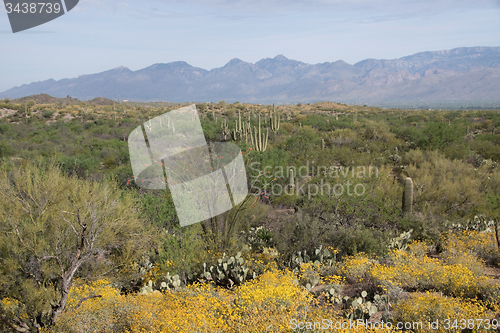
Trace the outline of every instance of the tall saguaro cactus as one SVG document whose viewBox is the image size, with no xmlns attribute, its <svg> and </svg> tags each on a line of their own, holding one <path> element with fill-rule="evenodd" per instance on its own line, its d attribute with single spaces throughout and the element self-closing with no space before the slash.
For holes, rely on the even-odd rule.
<svg viewBox="0 0 500 333">
<path fill-rule="evenodd" d="M 270 116 L 271 129 L 273 132 L 277 132 L 279 130 L 280 126 L 280 119 L 275 108 L 275 104 L 273 102 L 273 110 Z"/>
<path fill-rule="evenodd" d="M 403 213 L 407 214 L 411 214 L 413 211 L 413 182 L 411 178 L 407 177 L 405 180 L 404 185 L 403 198 L 402 203 L 402 207 Z"/>
<path fill-rule="evenodd" d="M 224 119 L 221 123 L 221 128 L 223 129 L 224 139 L 227 140 L 227 136 L 230 134 L 230 131 L 226 120 Z"/>
<path fill-rule="evenodd" d="M 254 126 L 252 131 L 250 120 L 250 115 L 248 115 L 248 123 L 244 122 L 241 118 L 241 114 L 239 112 L 238 119 L 239 120 L 235 120 L 235 128 L 232 132 L 233 139 L 236 141 L 241 141 L 245 140 L 246 143 L 250 143 L 254 147 L 256 151 L 265 151 L 267 148 L 269 133 L 269 128 L 265 128 L 265 133 L 261 127 L 261 118 L 259 114 L 258 121 L 258 127 Z M 226 135 L 230 133 L 227 124 L 227 123 L 224 119 L 221 125 L 224 134 L 226 138 Z"/>
<path fill-rule="evenodd" d="M 241 114 L 239 109 L 238 114 L 238 122 L 237 131 L 241 132 L 242 131 L 242 127 Z"/>
<path fill-rule="evenodd" d="M 266 128 L 266 134 L 262 133 L 261 127 L 261 123 L 260 114 L 259 116 L 258 127 L 257 129 L 254 125 L 254 129 L 253 136 L 251 131 L 250 129 L 250 134 L 252 141 L 252 145 L 255 145 L 255 149 L 258 151 L 265 151 L 267 148 L 269 133 L 269 128 Z"/>
</svg>

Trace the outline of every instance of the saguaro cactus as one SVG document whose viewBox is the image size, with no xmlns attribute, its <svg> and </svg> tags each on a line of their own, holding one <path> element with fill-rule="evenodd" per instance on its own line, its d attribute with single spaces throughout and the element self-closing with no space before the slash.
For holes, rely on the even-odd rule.
<svg viewBox="0 0 500 333">
<path fill-rule="evenodd" d="M 294 171 L 291 167 L 289 170 L 289 184 L 292 189 L 293 189 L 295 185 L 294 175 Z"/>
<path fill-rule="evenodd" d="M 254 126 L 254 128 L 253 135 L 251 130 L 249 128 L 249 133 L 252 141 L 252 145 L 255 145 L 255 149 L 258 151 L 265 151 L 267 148 L 269 133 L 269 128 L 266 128 L 266 132 L 262 133 L 261 127 L 261 123 L 260 114 L 259 116 L 259 120 L 258 124 L 259 124 L 258 128 Z"/>
<path fill-rule="evenodd" d="M 225 119 L 221 122 L 221 126 L 223 130 L 224 138 L 226 141 L 227 139 L 227 137 L 230 133 L 230 131 L 226 120 Z"/>
<path fill-rule="evenodd" d="M 278 131 L 280 126 L 280 119 L 275 109 L 275 105 L 273 102 L 273 110 L 270 116 L 271 130 L 274 132 Z"/>
<path fill-rule="evenodd" d="M 262 151 L 262 145 L 261 128 L 261 118 L 259 113 L 258 122 L 258 138 L 259 146 L 259 150 Z"/>
<path fill-rule="evenodd" d="M 325 140 L 323 139 L 321 139 L 321 149 L 324 150 L 325 146 Z"/>
<path fill-rule="evenodd" d="M 407 177 L 405 180 L 404 185 L 403 198 L 402 203 L 402 207 L 403 213 L 407 214 L 411 214 L 413 211 L 413 182 L 411 178 Z"/>
</svg>

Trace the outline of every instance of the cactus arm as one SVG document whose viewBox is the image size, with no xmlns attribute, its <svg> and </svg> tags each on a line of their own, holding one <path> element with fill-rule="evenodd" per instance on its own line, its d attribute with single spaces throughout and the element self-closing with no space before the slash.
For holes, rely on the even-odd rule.
<svg viewBox="0 0 500 333">
<path fill-rule="evenodd" d="M 259 118 L 258 125 L 259 123 L 258 133 L 259 147 L 259 151 L 262 151 L 262 145 L 261 128 L 261 121 L 260 116 L 259 114 Z"/>
<path fill-rule="evenodd" d="M 269 128 L 266 128 L 266 134 L 265 143 L 263 151 L 266 151 L 268 142 L 269 130 Z"/>
</svg>

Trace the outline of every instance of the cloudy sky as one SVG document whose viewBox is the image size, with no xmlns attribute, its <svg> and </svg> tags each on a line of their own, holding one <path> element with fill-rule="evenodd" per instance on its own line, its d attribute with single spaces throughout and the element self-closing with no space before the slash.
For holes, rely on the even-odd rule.
<svg viewBox="0 0 500 333">
<path fill-rule="evenodd" d="M 5 7 L 0 4 L 0 92 L 22 84 L 53 78 L 59 79 L 100 72 L 121 66 L 136 70 L 158 63 L 164 63 L 181 60 L 208 70 L 225 65 L 232 57 L 252 62 L 282 54 L 289 58 L 312 64 L 342 60 L 352 64 L 367 58 L 393 59 L 423 51 L 433 51 L 465 46 L 500 46 L 500 0 L 421 0 L 417 1 L 401 0 L 168 0 L 81 0 L 77 7 L 62 17 L 41 26 L 14 35 L 11 31 Z"/>
</svg>

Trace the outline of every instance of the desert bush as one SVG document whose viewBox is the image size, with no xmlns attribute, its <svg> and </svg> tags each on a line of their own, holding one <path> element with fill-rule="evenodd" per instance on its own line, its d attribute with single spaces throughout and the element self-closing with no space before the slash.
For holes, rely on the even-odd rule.
<svg viewBox="0 0 500 333">
<path fill-rule="evenodd" d="M 54 111 L 50 110 L 51 111 L 46 111 L 43 113 L 43 117 L 47 119 L 51 119 L 53 117 Z"/>
<path fill-rule="evenodd" d="M 169 231 L 179 227 L 179 224 L 172 197 L 168 191 L 149 190 L 140 196 L 141 210 L 141 216 L 152 225 L 165 229 Z"/>
<path fill-rule="evenodd" d="M 481 303 L 470 302 L 466 302 L 459 299 L 446 297 L 435 294 L 425 293 L 427 294 L 420 294 L 399 302 L 394 307 L 394 324 L 396 327 L 396 322 L 404 323 L 408 323 L 407 330 L 411 331 L 426 332 L 459 332 L 468 328 L 472 331 L 474 328 L 474 332 L 485 330 L 486 320 L 491 320 L 492 316 Z M 437 328 L 430 328 L 428 323 L 435 323 L 438 322 Z M 484 320 L 480 330 L 477 325 L 482 320 Z"/>
<path fill-rule="evenodd" d="M 0 140 L 0 158 L 12 156 L 15 152 L 14 148 L 7 142 L 2 140 L 1 142 Z"/>
<path fill-rule="evenodd" d="M 343 227 L 339 227 L 337 230 L 330 232 L 327 243 L 332 245 L 340 250 L 341 254 L 352 256 L 361 253 L 365 253 L 369 255 L 384 256 L 387 252 L 387 246 L 390 235 L 390 233 L 379 230 L 375 228 L 353 227 L 349 228 Z"/>
<path fill-rule="evenodd" d="M 482 199 L 479 174 L 469 165 L 458 160 L 452 161 L 447 159 L 438 152 L 432 151 L 427 154 L 425 161 L 418 166 L 411 164 L 404 169 L 414 181 L 415 193 L 415 210 L 426 215 L 447 215 L 448 219 L 459 218 L 469 215 L 473 212 L 477 211 L 482 203 Z"/>
<path fill-rule="evenodd" d="M 63 175 L 60 169 L 52 164 L 45 165 L 38 160 L 20 167 L 4 164 L 0 171 L 0 218 L 3 222 L 0 226 L 0 250 L 2 261 L 0 268 L 0 299 L 16 298 L 26 309 L 26 316 L 6 318 L 2 317 L 2 323 L 7 322 L 13 329 L 32 330 L 44 325 L 53 324 L 66 309 L 68 292 L 75 276 L 97 277 L 108 272 L 114 272 L 114 278 L 119 279 L 118 268 L 124 266 L 133 261 L 135 256 L 148 251 L 151 239 L 151 232 L 137 216 L 137 203 L 130 194 L 121 192 L 114 181 L 98 182 L 91 182 Z"/>
<path fill-rule="evenodd" d="M 310 127 L 304 127 L 298 129 L 297 132 L 286 141 L 286 148 L 295 159 L 300 162 L 301 161 L 305 162 L 310 156 L 314 150 L 319 150 L 321 140 L 317 132 Z"/>
<path fill-rule="evenodd" d="M 481 269 L 481 262 L 475 258 L 471 257 L 461 260 L 455 260 L 450 256 L 450 264 L 444 263 L 435 258 L 430 258 L 426 256 L 427 244 L 422 242 L 414 242 L 409 245 L 409 251 L 393 250 L 390 256 L 391 264 L 374 264 L 370 271 L 371 276 L 378 280 L 381 285 L 389 286 L 396 285 L 408 291 L 420 291 L 437 290 L 453 296 L 474 298 L 479 296 L 483 293 L 486 286 L 486 280 Z M 464 267 L 462 264 L 468 264 Z"/>
<path fill-rule="evenodd" d="M 109 332 L 123 332 L 130 328 L 131 325 L 129 317 L 133 311 L 134 303 L 127 304 L 126 297 L 120 295 L 119 290 L 114 287 L 108 280 L 99 280 L 92 282 L 86 282 L 82 280 L 77 280 L 71 289 L 68 301 L 68 312 L 60 318 L 57 324 L 52 330 L 52 332 L 78 333 Z"/>
<path fill-rule="evenodd" d="M 59 164 L 61 171 L 68 175 L 75 175 L 81 178 L 85 178 L 91 174 L 95 174 L 99 168 L 99 160 L 95 157 L 91 155 L 85 155 L 81 155 L 71 156 L 63 155 L 59 160 Z"/>
<path fill-rule="evenodd" d="M 466 129 L 458 125 L 449 125 L 445 123 L 441 122 L 430 122 L 423 131 L 424 137 L 420 139 L 417 143 L 420 147 L 427 148 L 436 149 L 440 149 L 462 140 L 463 137 L 466 133 Z"/>
<path fill-rule="evenodd" d="M 295 131 L 296 127 L 291 123 L 284 123 L 280 124 L 280 129 L 282 128 L 287 132 L 285 133 L 291 134 Z"/>
<path fill-rule="evenodd" d="M 443 243 L 443 248 L 444 252 L 442 256 L 459 257 L 455 260 L 460 260 L 460 257 L 467 258 L 473 257 L 475 258 L 479 258 L 484 261 L 491 264 L 497 264 L 500 260 L 500 252 L 497 246 L 495 236 L 492 231 L 484 231 L 482 232 L 474 230 L 466 230 L 459 232 L 451 233 L 448 235 Z"/>
<path fill-rule="evenodd" d="M 363 253 L 358 253 L 357 255 L 348 257 L 345 258 L 344 262 L 338 265 L 339 270 L 339 274 L 345 278 L 347 282 L 352 283 L 360 282 L 370 270 L 375 261 L 369 258 Z"/>
<path fill-rule="evenodd" d="M 194 276 L 201 272 L 203 262 L 207 261 L 209 256 L 206 250 L 206 245 L 201 235 L 201 226 L 198 224 L 181 228 L 177 228 L 171 231 L 163 230 L 159 238 L 158 253 L 157 257 L 155 261 L 160 269 L 159 274 L 166 274 L 167 272 L 173 275 L 179 275 L 181 280 L 186 284 L 194 279 Z M 161 279 L 160 275 L 157 279 Z"/>
<path fill-rule="evenodd" d="M 263 274 L 257 279 L 249 282 L 233 291 L 228 291 L 213 287 L 209 284 L 195 284 L 179 290 L 135 295 L 121 296 L 107 286 L 102 290 L 94 290 L 101 293 L 102 297 L 85 301 L 80 307 L 64 315 L 56 326 L 45 332 L 91 332 L 106 333 L 126 331 L 132 333 L 151 332 L 232 332 L 244 330 L 246 332 L 287 332 L 298 331 L 292 329 L 293 320 L 304 322 L 321 323 L 324 317 L 342 323 L 342 318 L 337 316 L 331 309 L 315 306 L 312 295 L 299 285 L 294 274 L 271 269 Z M 74 292 L 70 295 L 84 296 L 85 292 Z M 362 330 L 346 330 L 346 332 L 365 332 Z"/>
<path fill-rule="evenodd" d="M 415 213 L 401 219 L 401 226 L 406 230 L 413 230 L 411 238 L 413 240 L 421 241 L 426 242 L 430 244 L 434 244 L 437 248 L 441 248 L 442 236 L 441 238 L 442 233 L 447 231 L 446 225 L 446 221 L 443 221 L 443 218 L 439 216 L 424 216 L 423 214 Z"/>
</svg>

